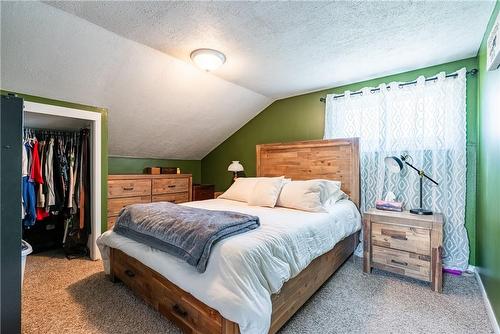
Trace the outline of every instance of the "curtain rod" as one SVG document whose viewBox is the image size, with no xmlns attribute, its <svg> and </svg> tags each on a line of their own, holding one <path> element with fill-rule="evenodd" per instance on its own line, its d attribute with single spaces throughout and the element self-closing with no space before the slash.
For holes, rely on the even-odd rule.
<svg viewBox="0 0 500 334">
<path fill-rule="evenodd" d="M 466 72 L 466 75 L 470 75 L 474 76 L 478 73 L 478 69 L 473 69 L 471 70 Z M 403 87 L 408 85 L 415 84 L 417 83 L 416 79 L 415 81 L 407 82 L 399 84 L 399 87 Z M 454 77 L 454 78 L 458 76 L 457 72 L 452 74 L 449 74 L 445 76 L 447 78 Z M 359 91 L 351 92 L 350 95 L 359 95 L 363 93 L 360 89 Z M 439 79 L 435 76 L 436 77 L 426 78 L 425 81 L 433 81 Z M 344 94 L 340 94 L 333 97 L 334 99 L 338 98 L 343 97 L 346 95 Z M 375 92 L 380 90 L 380 88 L 374 88 L 369 90 L 371 91 L 369 92 Z M 321 96 L 320 101 L 324 103 L 326 102 L 326 98 Z M 390 88 L 389 84 L 385 87 Z"/>
</svg>

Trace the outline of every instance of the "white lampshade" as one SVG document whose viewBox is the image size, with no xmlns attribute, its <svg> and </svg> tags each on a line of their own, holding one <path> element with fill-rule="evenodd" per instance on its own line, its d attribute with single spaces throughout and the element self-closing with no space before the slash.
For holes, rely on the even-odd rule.
<svg viewBox="0 0 500 334">
<path fill-rule="evenodd" d="M 221 66 L 225 63 L 226 59 L 225 55 L 219 51 L 211 49 L 205 49 L 198 49 L 193 51 L 190 56 L 193 62 L 200 68 L 206 71 L 211 71 L 215 70 Z"/>
<path fill-rule="evenodd" d="M 228 171 L 233 172 L 240 172 L 245 170 L 239 161 L 232 161 L 232 162 L 228 167 Z"/>
</svg>

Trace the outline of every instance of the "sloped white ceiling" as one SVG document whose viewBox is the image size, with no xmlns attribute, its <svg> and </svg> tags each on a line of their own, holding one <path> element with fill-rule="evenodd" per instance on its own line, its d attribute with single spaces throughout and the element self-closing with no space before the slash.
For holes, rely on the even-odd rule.
<svg viewBox="0 0 500 334">
<path fill-rule="evenodd" d="M 200 159 L 270 103 L 272 99 L 197 69 L 193 66 L 163 53 L 117 35 L 80 18 L 40 2 L 1 2 L 1 88 L 44 97 L 109 108 L 109 154 L 116 155 L 178 159 Z"/>
<path fill-rule="evenodd" d="M 296 2 L 282 1 L 205 2 L 191 1 L 171 2 L 167 1 L 121 2 L 50 2 L 55 6 L 99 25 L 116 33 L 174 56 L 189 63 L 189 53 L 196 48 L 207 47 L 218 49 L 227 55 L 227 63 L 214 73 L 223 78 L 269 97 L 280 98 L 344 84 L 475 56 L 495 2 L 491 1 L 330 1 L 322 2 L 300 1 Z"/>
<path fill-rule="evenodd" d="M 1 2 L 1 88 L 10 90 L 109 108 L 109 152 L 113 155 L 146 157 L 198 159 L 204 156 L 274 100 L 274 99 L 475 56 L 495 1 L 409 1 L 363 2 L 359 1 L 307 2 L 72 2 Z M 200 71 L 189 60 L 190 51 L 201 47 L 215 48 L 227 54 L 227 64 L 211 74 Z"/>
</svg>

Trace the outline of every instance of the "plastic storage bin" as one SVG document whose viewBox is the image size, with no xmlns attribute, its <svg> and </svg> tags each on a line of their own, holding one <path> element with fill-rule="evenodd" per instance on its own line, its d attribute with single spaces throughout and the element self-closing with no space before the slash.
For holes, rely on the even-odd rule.
<svg viewBox="0 0 500 334">
<path fill-rule="evenodd" d="M 30 244 L 23 240 L 21 240 L 21 254 L 22 260 L 21 258 L 22 266 L 22 278 L 21 282 L 23 283 L 26 260 L 27 255 L 28 255 L 32 253 L 32 248 Z"/>
</svg>

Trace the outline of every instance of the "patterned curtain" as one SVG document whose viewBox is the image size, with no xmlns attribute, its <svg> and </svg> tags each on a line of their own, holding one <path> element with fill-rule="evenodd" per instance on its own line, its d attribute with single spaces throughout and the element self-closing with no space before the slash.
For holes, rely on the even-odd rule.
<svg viewBox="0 0 500 334">
<path fill-rule="evenodd" d="M 419 207 L 419 178 L 417 173 L 406 166 L 401 173 L 391 174 L 384 165 L 384 157 L 389 156 L 399 156 L 403 153 L 409 154 L 413 159 L 413 165 L 420 167 L 435 180 L 439 183 L 439 187 L 424 179 L 424 207 L 445 214 L 444 233 L 444 267 L 462 270 L 467 269 L 469 256 L 468 239 L 464 224 L 465 220 L 466 176 L 466 68 L 457 71 L 457 77 L 446 78 L 444 72 L 438 74 L 436 80 L 426 81 L 424 77 L 419 77 L 416 84 L 400 86 L 400 83 L 382 84 L 378 87 L 380 91 L 372 92 L 370 87 L 364 88 L 361 94 L 351 95 L 349 91 L 345 91 L 345 97 L 334 98 L 334 94 L 326 97 L 325 128 L 325 139 L 349 137 L 360 137 L 361 189 L 361 211 L 374 207 L 376 199 L 383 199 L 388 191 L 394 192 L 399 200 L 404 202 L 406 209 Z"/>
</svg>

